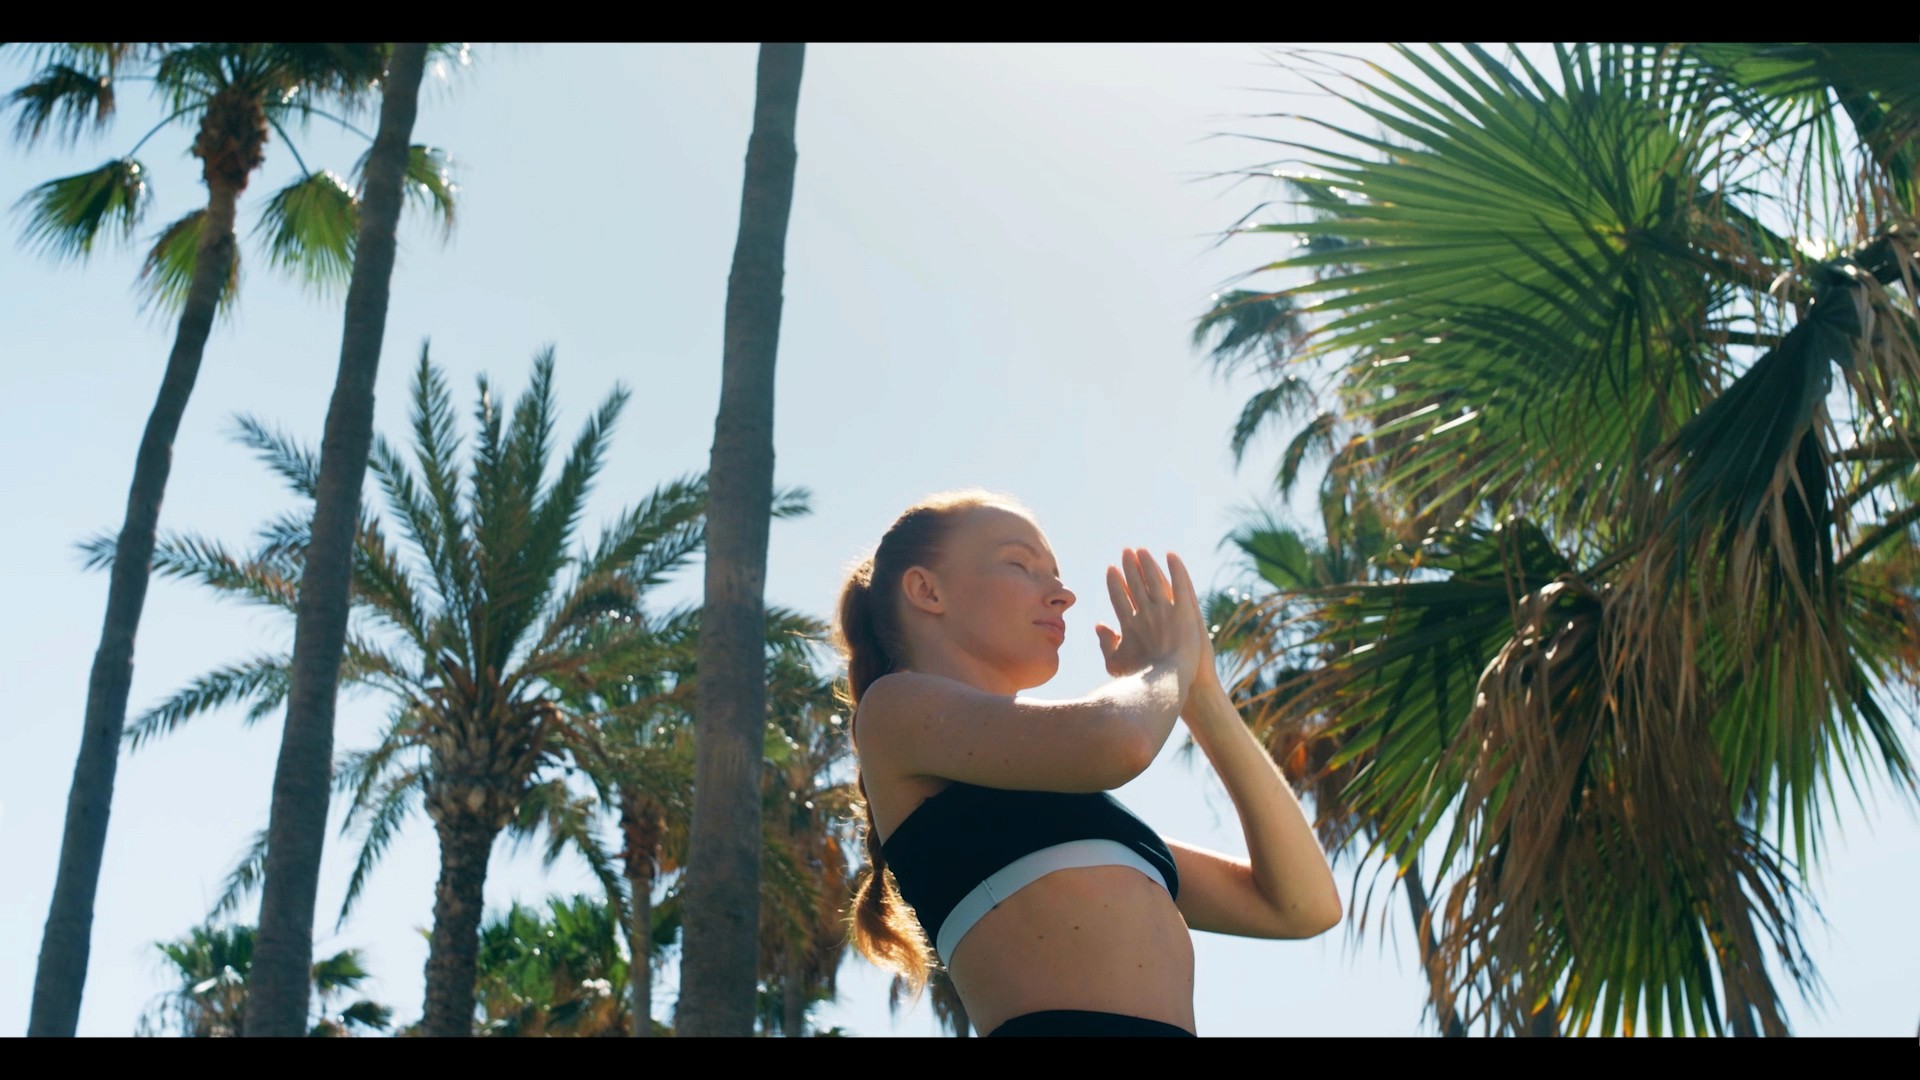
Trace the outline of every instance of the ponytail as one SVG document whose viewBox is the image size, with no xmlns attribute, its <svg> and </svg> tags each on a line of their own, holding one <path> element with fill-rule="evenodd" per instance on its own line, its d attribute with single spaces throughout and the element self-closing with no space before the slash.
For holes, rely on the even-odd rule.
<svg viewBox="0 0 1920 1080">
<path fill-rule="evenodd" d="M 935 566 L 947 529 L 964 511 L 986 504 L 1026 513 L 1025 508 L 1009 497 L 975 488 L 934 495 L 904 512 L 887 531 L 873 553 L 853 566 L 842 588 L 834 630 L 834 643 L 847 663 L 847 681 L 839 696 L 849 712 L 850 730 L 860 697 L 881 677 L 904 666 L 906 656 L 898 609 L 901 578 L 911 566 Z M 850 927 L 854 946 L 869 960 L 900 975 L 916 995 L 925 985 L 934 955 L 915 916 L 902 897 L 884 860 L 863 778 L 856 780 L 867 819 L 864 840 L 867 865 L 855 890 Z"/>
<path fill-rule="evenodd" d="M 866 818 L 864 841 L 867 866 L 857 885 L 852 904 L 852 934 L 855 947 L 871 961 L 904 977 L 914 995 L 924 986 L 931 964 L 931 952 L 914 915 L 908 909 L 885 863 L 863 777 L 857 775 L 857 784 Z M 851 716 L 867 686 L 894 668 L 892 661 L 874 626 L 872 598 L 873 559 L 869 557 L 856 567 L 843 590 L 835 638 L 848 663 L 848 681 L 841 696 Z"/>
</svg>

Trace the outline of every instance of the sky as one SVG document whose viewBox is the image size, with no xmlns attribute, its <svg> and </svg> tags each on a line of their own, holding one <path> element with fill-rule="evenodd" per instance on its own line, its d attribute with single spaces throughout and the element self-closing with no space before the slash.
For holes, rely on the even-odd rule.
<svg viewBox="0 0 1920 1080">
<path fill-rule="evenodd" d="M 1103 573 L 1125 545 L 1181 553 L 1202 589 L 1243 580 L 1220 539 L 1265 495 L 1285 432 L 1258 438 L 1236 469 L 1227 436 L 1254 383 L 1215 378 L 1188 341 L 1212 293 L 1287 252 L 1283 236 L 1220 236 L 1277 190 L 1226 175 L 1295 153 L 1248 137 L 1326 139 L 1295 112 L 1353 122 L 1271 48 L 1250 45 L 809 45 L 807 49 L 776 384 L 776 484 L 811 488 L 814 513 L 772 527 L 766 599 L 826 617 L 845 572 L 902 509 L 930 492 L 972 484 L 1012 493 L 1033 509 L 1077 594 L 1058 676 L 1032 694 L 1073 698 L 1105 681 L 1092 623 L 1105 619 Z M 378 386 L 376 431 L 404 436 L 411 372 L 424 348 L 446 373 L 464 426 L 479 373 L 517 395 L 539 349 L 554 349 L 563 438 L 619 383 L 633 390 L 588 509 L 590 530 L 665 481 L 705 469 L 718 397 L 723 308 L 754 94 L 754 45 L 477 45 L 469 68 L 429 73 L 414 139 L 449 149 L 460 186 L 460 224 L 445 244 L 417 214 L 403 225 Z M 102 247 L 86 265 L 56 263 L 20 245 L 17 213 L 0 253 L 0 491 L 1 676 L 11 716 L 0 728 L 0 1033 L 24 1033 L 107 579 L 82 569 L 76 542 L 120 524 L 135 451 L 172 338 L 172 322 L 138 310 L 138 244 Z M 238 708 L 202 717 L 120 762 L 79 1033 L 124 1036 L 167 982 L 154 946 L 196 926 L 268 810 L 279 717 L 246 728 Z M 251 236 L 243 234 L 241 303 L 215 330 L 177 441 L 160 525 L 243 545 L 258 524 L 296 503 L 232 437 L 235 416 L 248 413 L 316 447 L 338 359 L 341 304 L 275 274 Z M 1876 784 L 1858 807 L 1844 794 L 1811 881 L 1821 915 L 1801 927 L 1827 989 L 1823 1007 L 1787 990 L 1788 1016 L 1798 1035 L 1908 1035 L 1920 1018 L 1920 937 L 1905 932 L 1920 879 L 1920 814 Z M 1196 1022 L 1201 1035 L 1431 1035 L 1404 905 L 1376 897 L 1367 923 L 1299 942 L 1196 935 Z M 349 922 L 334 925 L 355 853 L 336 808 L 320 884 L 316 955 L 357 946 L 400 1022 L 418 1019 L 438 849 L 423 816 L 390 849 Z M 291 623 L 156 578 L 136 643 L 132 715 L 216 666 L 290 643 Z M 1167 836 L 1243 855 L 1246 849 L 1226 793 L 1178 728 L 1154 766 L 1115 795 Z M 0 155 L 0 200 L 123 153 L 163 115 L 131 85 L 105 136 Z M 854 956 L 813 1023 L 863 1036 L 934 1034 L 927 1003 L 889 1011 L 886 975 Z M 489 909 L 594 888 L 583 865 L 500 847 L 486 886 Z M 187 130 L 171 128 L 141 149 L 156 192 L 140 241 L 204 201 Z M 366 147 L 360 137 L 318 121 L 292 136 L 308 167 L 346 172 Z M 298 167 L 277 135 L 240 208 L 243 232 Z M 383 714 L 377 698 L 346 696 L 338 709 L 337 748 L 370 746 Z M 698 566 L 660 590 L 660 604 L 698 601 Z M 1338 876 L 1350 905 L 1373 878 L 1343 863 Z M 0 82 L 11 89 L 31 75 L 17 57 L 1 58 Z M 670 1010 L 678 972 L 657 980 L 656 1016 Z M 1395 65 L 1385 46 L 1352 45 L 1354 56 Z"/>
</svg>

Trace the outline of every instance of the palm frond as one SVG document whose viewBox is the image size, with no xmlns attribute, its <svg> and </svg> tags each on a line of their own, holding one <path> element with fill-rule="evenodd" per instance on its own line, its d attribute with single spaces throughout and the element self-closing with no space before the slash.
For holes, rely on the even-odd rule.
<svg viewBox="0 0 1920 1080">
<path fill-rule="evenodd" d="M 623 924 L 626 919 L 628 899 L 626 881 L 615 858 L 598 838 L 594 827 L 600 805 L 592 796 L 581 797 L 569 792 L 563 780 L 555 779 L 530 788 L 508 830 L 516 848 L 542 831 L 546 833 L 546 846 L 542 856 L 543 865 L 550 868 L 566 851 L 572 850 L 585 860 Z"/>
<path fill-rule="evenodd" d="M 222 891 L 207 914 L 207 922 L 214 923 L 230 919 L 236 915 L 241 905 L 254 895 L 264 878 L 268 846 L 268 829 L 262 828 L 256 833 L 224 883 Z"/>
<path fill-rule="evenodd" d="M 245 722 L 250 725 L 283 703 L 290 686 L 291 657 L 286 654 L 265 654 L 250 660 L 216 669 L 193 680 L 183 689 L 142 713 L 129 724 L 123 737 L 130 750 L 136 750 L 153 738 L 168 733 L 195 716 L 236 702 L 249 701 L 253 703 Z"/>
<path fill-rule="evenodd" d="M 51 129 L 57 138 L 70 144 L 76 143 L 89 127 L 99 130 L 107 127 L 115 108 L 114 82 L 107 75 L 55 62 L 42 69 L 33 81 L 8 94 L 7 103 L 18 110 L 14 131 L 16 139 L 31 146 Z"/>
<path fill-rule="evenodd" d="M 124 240 L 130 240 L 152 198 L 144 166 L 132 158 L 117 158 L 93 170 L 45 182 L 28 192 L 16 206 L 24 214 L 23 243 L 56 258 L 86 258 L 102 233 Z"/>
<path fill-rule="evenodd" d="M 234 439 L 249 448 L 272 470 L 288 481 L 295 494 L 307 499 L 316 499 L 319 468 L 318 457 L 313 451 L 296 443 L 287 435 L 248 415 L 237 415 L 234 420 Z"/>
<path fill-rule="evenodd" d="M 163 577 L 190 580 L 237 599 L 280 609 L 290 614 L 297 611 L 298 565 L 281 560 L 254 558 L 243 560 L 230 553 L 218 542 L 191 534 L 163 534 L 154 549 L 153 572 Z"/>
<path fill-rule="evenodd" d="M 373 800 L 373 812 L 369 818 L 364 833 L 363 842 L 352 872 L 336 926 L 344 925 L 360 895 L 371 872 L 390 845 L 401 823 L 417 806 L 421 798 L 426 775 L 424 769 L 413 769 L 395 776 L 382 785 Z"/>
<path fill-rule="evenodd" d="M 358 194 L 338 175 L 324 171 L 309 174 L 284 186 L 267 200 L 256 233 L 265 238 L 269 260 L 273 266 L 296 275 L 306 284 L 324 290 L 344 286 L 350 275 L 359 226 Z"/>
<path fill-rule="evenodd" d="M 143 261 L 139 277 L 139 286 L 144 296 L 144 304 L 170 314 L 183 309 L 198 267 L 204 235 L 205 209 L 190 212 L 160 233 Z M 221 312 L 231 311 L 238 298 L 240 263 L 239 251 L 235 246 L 229 256 L 227 273 L 220 289 L 218 304 Z"/>
<path fill-rule="evenodd" d="M 1292 297 L 1282 293 L 1264 293 L 1247 290 L 1232 290 L 1216 295 L 1213 306 L 1197 321 L 1192 337 L 1192 347 L 1205 350 L 1207 358 L 1219 375 L 1231 376 L 1252 360 L 1271 373 L 1299 352 L 1305 341 L 1305 329 Z"/>
<path fill-rule="evenodd" d="M 450 155 L 444 148 L 415 144 L 409 148 L 409 155 L 403 178 L 404 191 L 408 200 L 434 216 L 443 239 L 450 236 L 456 222 L 456 200 L 459 188 L 453 179 Z M 370 149 L 356 164 L 354 175 L 364 183 L 365 169 L 371 153 Z"/>
<path fill-rule="evenodd" d="M 582 563 L 582 579 L 591 579 L 633 565 L 633 578 L 644 589 L 658 584 L 703 544 L 707 488 L 705 474 L 688 474 L 657 486 L 611 526 L 603 530 L 592 554 Z"/>
</svg>

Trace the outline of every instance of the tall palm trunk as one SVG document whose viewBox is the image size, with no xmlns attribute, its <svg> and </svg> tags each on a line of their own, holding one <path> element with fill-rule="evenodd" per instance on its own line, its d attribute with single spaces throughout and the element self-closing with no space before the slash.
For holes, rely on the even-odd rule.
<svg viewBox="0 0 1920 1080">
<path fill-rule="evenodd" d="M 236 244 L 234 226 L 237 199 L 246 184 L 246 172 L 236 177 L 210 159 L 203 169 L 210 191 L 193 273 L 159 393 L 139 445 L 122 528 L 116 546 L 103 629 L 91 669 L 80 750 L 74 770 L 56 879 L 38 963 L 28 1028 L 29 1036 L 74 1036 L 90 952 L 91 927 L 132 676 L 134 644 L 148 586 L 158 518 L 170 471 L 172 446 L 194 386 L 223 288 L 232 270 Z M 226 119 L 228 114 L 209 107 L 207 124 Z"/>
<path fill-rule="evenodd" d="M 662 841 L 659 812 L 647 799 L 639 805 L 623 799 L 622 826 L 626 844 L 623 861 L 631 899 L 627 932 L 631 959 L 629 967 L 631 1033 L 633 1037 L 651 1037 L 653 1033 L 650 1011 L 652 992 L 652 893 L 657 874 L 658 852 Z"/>
<path fill-rule="evenodd" d="M 801 1037 L 805 1036 L 806 993 L 796 945 L 789 944 L 783 953 L 781 978 L 782 990 L 782 1033 L 784 1037 Z"/>
<path fill-rule="evenodd" d="M 468 811 L 450 809 L 434 815 L 441 851 L 441 870 L 435 894 L 434 918 L 425 973 L 425 997 L 420 1035 L 431 1037 L 467 1037 L 473 1033 L 479 928 L 483 912 L 485 882 L 492 845 L 501 828 L 490 819 Z"/>
<path fill-rule="evenodd" d="M 796 156 L 794 130 L 804 44 L 762 43 L 759 55 L 754 123 L 745 162 L 741 216 L 726 300 L 721 396 L 710 460 L 704 606 L 697 653 L 695 796 L 687 868 L 684 951 L 677 1028 L 685 1036 L 751 1036 L 756 1010 L 759 911 L 761 762 L 766 717 L 764 587 L 772 490 L 775 363 L 782 298 L 784 247 L 793 191 Z"/>
<path fill-rule="evenodd" d="M 371 442 L 375 384 L 383 340 L 402 191 L 426 50 L 425 43 L 396 44 L 385 80 L 380 122 L 368 161 L 336 383 L 325 424 L 313 522 L 299 592 L 286 723 L 273 786 L 259 930 L 247 1030 L 249 1036 L 305 1035 L 312 956 L 312 928 L 327 816 L 336 693 L 349 612 L 350 573 L 362 485 Z"/>
<path fill-rule="evenodd" d="M 1443 999 L 1437 991 L 1444 984 L 1437 969 L 1437 943 L 1428 918 L 1429 906 L 1421 878 L 1417 855 L 1410 862 L 1404 882 L 1413 921 L 1422 969 L 1429 979 L 1429 992 L 1433 997 L 1440 1025 L 1446 1037 L 1464 1037 L 1466 1033 L 1463 1025 L 1447 1000 Z"/>
</svg>

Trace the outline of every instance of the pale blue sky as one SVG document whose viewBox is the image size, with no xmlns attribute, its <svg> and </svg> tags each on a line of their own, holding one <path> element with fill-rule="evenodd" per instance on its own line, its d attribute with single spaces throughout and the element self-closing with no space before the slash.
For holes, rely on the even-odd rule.
<svg viewBox="0 0 1920 1080">
<path fill-rule="evenodd" d="M 1236 474 L 1226 435 L 1252 385 L 1213 380 L 1187 347 L 1191 321 L 1228 277 L 1284 254 L 1279 237 L 1211 241 L 1270 191 L 1201 177 L 1275 157 L 1271 148 L 1209 132 L 1308 135 L 1308 126 L 1249 115 L 1332 105 L 1263 91 L 1304 88 L 1251 45 L 824 45 L 809 47 L 798 121 L 798 174 L 787 258 L 776 421 L 777 483 L 812 487 L 816 514 L 773 529 L 768 599 L 825 616 L 843 571 L 903 507 L 930 491 L 973 483 L 1012 492 L 1034 508 L 1077 592 L 1059 676 L 1038 694 L 1079 695 L 1104 679 L 1091 623 L 1105 616 L 1101 574 L 1124 544 L 1181 552 L 1203 586 L 1233 580 L 1217 541 L 1264 488 L 1280 440 L 1259 441 Z M 753 96 L 753 45 L 482 46 L 472 70 L 427 88 L 415 138 L 451 149 L 462 185 L 460 229 L 444 247 L 416 220 L 403 233 L 379 386 L 378 430 L 404 429 L 408 375 L 425 339 L 450 376 L 464 423 L 478 371 L 517 394 L 536 349 L 553 344 L 566 434 L 618 380 L 635 390 L 591 506 L 597 522 L 667 478 L 705 467 L 718 388 L 722 308 Z M 0 520 L 0 664 L 11 715 L 0 738 L 0 1032 L 23 1032 L 107 580 L 80 570 L 73 542 L 120 521 L 134 450 L 171 340 L 172 324 L 140 316 L 130 289 L 139 254 L 110 249 L 85 267 L 59 266 L 21 250 L 14 221 L 1 251 L 0 476 L 11 512 Z M 243 729 L 235 710 L 210 717 L 122 761 L 100 892 L 81 1034 L 125 1035 L 164 981 L 151 944 L 194 926 L 266 811 L 279 725 Z M 216 329 L 178 441 L 161 525 L 243 543 L 254 525 L 291 504 L 282 487 L 228 438 L 234 414 L 248 411 L 316 444 L 337 360 L 341 311 L 275 275 L 249 243 L 237 318 Z M 1830 924 L 1804 927 L 1831 994 L 1824 1012 L 1789 998 L 1799 1034 L 1910 1034 L 1920 1013 L 1920 939 L 1907 932 L 1908 898 L 1920 884 L 1920 827 L 1911 809 L 1883 800 L 1839 813 L 1815 891 Z M 1202 1035 L 1415 1035 L 1428 1033 L 1403 907 L 1393 906 L 1388 940 L 1343 929 L 1304 943 L 1196 936 L 1198 1024 Z M 418 1018 L 437 849 L 423 817 L 391 849 L 351 923 L 332 931 L 354 850 L 330 839 L 322 878 L 317 949 L 359 946 L 402 1021 Z M 131 706 L 138 712 L 204 670 L 290 639 L 291 627 L 168 580 L 154 582 L 138 642 Z M 1118 795 L 1168 836 L 1244 853 L 1229 802 L 1208 769 L 1178 759 L 1179 732 L 1158 763 Z M 125 151 L 160 114 L 129 86 L 121 119 L 104 139 L 0 157 L 0 199 Z M 855 958 L 843 970 L 841 1000 L 814 1017 L 865 1036 L 933 1032 L 926 1004 L 889 1017 L 884 976 Z M 186 132 L 174 130 L 142 150 L 158 195 L 143 238 L 203 201 Z M 583 867 L 500 851 L 487 886 L 489 905 L 592 887 Z M 345 171 L 364 146 L 320 122 L 297 140 L 309 165 Z M 296 166 L 277 138 L 242 210 L 243 228 Z M 343 700 L 336 745 L 365 746 L 382 715 L 374 699 Z M 662 591 L 668 600 L 697 598 L 698 572 Z M 0 66 L 7 89 L 29 74 L 15 61 Z M 659 987 L 663 1012 L 678 981 L 670 971 Z"/>
</svg>

